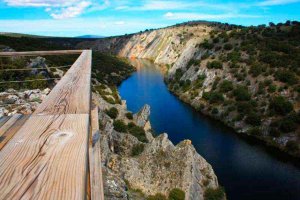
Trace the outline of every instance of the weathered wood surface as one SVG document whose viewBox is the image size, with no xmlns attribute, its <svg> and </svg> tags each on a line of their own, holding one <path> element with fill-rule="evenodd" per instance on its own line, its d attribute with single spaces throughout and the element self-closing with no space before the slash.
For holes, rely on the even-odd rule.
<svg viewBox="0 0 300 200">
<path fill-rule="evenodd" d="M 103 181 L 102 177 L 101 160 L 100 136 L 99 127 L 98 111 L 98 107 L 96 106 L 95 105 L 91 111 L 91 135 L 89 148 L 90 180 L 90 186 L 91 200 L 104 200 Z"/>
<path fill-rule="evenodd" d="M 87 51 L 89 50 L 83 52 L 61 80 L 57 84 L 53 89 L 48 96 L 37 109 L 34 113 L 36 115 L 61 114 L 89 114 L 90 110 L 90 102 L 91 90 L 91 51 Z"/>
<path fill-rule="evenodd" d="M 86 195 L 87 161 L 88 149 L 89 115 L 85 114 L 78 115 L 67 114 L 69 115 L 35 116 L 31 116 L 18 132 L 0 152 L 0 200 L 13 199 L 84 199 Z"/>
<path fill-rule="evenodd" d="M 80 54 L 84 51 L 82 50 L 58 50 L 54 51 L 39 51 L 21 52 L 0 52 L 0 57 L 4 57 L 19 56 L 37 56 L 54 55 L 58 55 L 75 54 Z"/>
<path fill-rule="evenodd" d="M 83 52 L 74 64 L 37 109 L 0 151 L 0 200 L 13 199 L 53 199 L 57 200 L 74 199 L 85 199 L 87 192 L 87 183 L 89 143 L 90 121 L 90 97 L 91 55 L 91 51 L 83 51 Z"/>
<path fill-rule="evenodd" d="M 1 125 L 0 130 L 0 151 L 15 134 L 22 126 L 27 120 L 28 119 L 30 115 L 27 115 L 15 114 L 6 121 L 6 123 Z"/>
</svg>

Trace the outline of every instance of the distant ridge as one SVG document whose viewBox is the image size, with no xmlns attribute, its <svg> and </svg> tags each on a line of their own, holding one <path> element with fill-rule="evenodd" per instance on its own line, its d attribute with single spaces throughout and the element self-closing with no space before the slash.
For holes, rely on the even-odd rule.
<svg viewBox="0 0 300 200">
<path fill-rule="evenodd" d="M 38 38 L 48 38 L 52 36 L 46 36 L 34 35 L 28 34 L 18 33 L 4 32 L 0 32 L 0 36 L 4 36 L 15 37 L 19 37 L 17 38 L 21 37 L 25 37 Z"/>
<path fill-rule="evenodd" d="M 104 38 L 104 36 L 94 35 L 84 35 L 80 36 L 75 37 L 77 38 Z"/>
</svg>

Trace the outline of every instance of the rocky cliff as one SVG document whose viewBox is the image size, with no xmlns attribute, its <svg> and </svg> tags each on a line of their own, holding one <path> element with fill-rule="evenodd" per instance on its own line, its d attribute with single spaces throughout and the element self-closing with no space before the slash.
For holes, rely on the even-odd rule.
<svg viewBox="0 0 300 200">
<path fill-rule="evenodd" d="M 124 57 L 147 58 L 166 68 L 166 81 L 171 91 L 178 95 L 180 99 L 188 103 L 201 112 L 223 122 L 242 134 L 257 138 L 290 154 L 299 157 L 300 155 L 299 139 L 300 131 L 299 97 L 300 53 L 300 22 L 288 22 L 275 25 L 271 23 L 270 26 L 246 27 L 216 23 L 191 22 L 165 28 L 119 37 L 102 39 L 95 42 L 82 42 L 77 47 L 89 47 L 99 51 L 109 51 Z"/>
<path fill-rule="evenodd" d="M 100 125 L 102 158 L 104 187 L 106 199 L 147 199 L 154 195 L 168 196 L 172 190 L 176 189 L 184 192 L 186 200 L 203 200 L 206 190 L 219 190 L 217 178 L 210 164 L 207 163 L 205 159 L 198 154 L 190 141 L 186 140 L 174 146 L 166 133 L 157 136 L 153 136 L 149 119 L 150 108 L 147 104 L 137 113 L 133 115 L 127 110 L 125 100 L 118 104 L 113 104 L 109 103 L 103 99 L 103 95 L 98 92 L 96 93 L 94 99 L 99 108 L 99 119 Z M 114 98 L 111 92 L 106 92 L 106 98 Z M 110 89 L 102 84 L 102 89 L 106 91 L 112 91 Z"/>
</svg>

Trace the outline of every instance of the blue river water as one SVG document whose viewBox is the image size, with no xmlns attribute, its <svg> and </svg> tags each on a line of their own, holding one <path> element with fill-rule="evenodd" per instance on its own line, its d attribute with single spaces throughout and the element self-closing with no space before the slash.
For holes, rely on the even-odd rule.
<svg viewBox="0 0 300 200">
<path fill-rule="evenodd" d="M 127 101 L 128 109 L 135 113 L 145 104 L 149 104 L 151 108 L 150 118 L 152 127 L 156 133 L 168 133 L 170 140 L 175 144 L 184 139 L 190 139 L 198 152 L 212 165 L 220 184 L 224 187 L 229 200 L 264 200 L 268 199 L 273 200 L 300 200 L 300 169 L 298 161 L 291 161 L 291 159 L 285 159 L 286 156 L 277 151 L 272 150 L 254 141 L 250 141 L 240 137 L 232 130 L 224 126 L 217 121 L 208 118 L 196 112 L 189 106 L 183 103 L 175 96 L 169 92 L 163 80 L 163 75 L 157 67 L 149 61 L 145 60 L 132 60 L 131 63 L 137 67 L 137 71 L 119 86 L 119 91 L 122 98 Z"/>
</svg>

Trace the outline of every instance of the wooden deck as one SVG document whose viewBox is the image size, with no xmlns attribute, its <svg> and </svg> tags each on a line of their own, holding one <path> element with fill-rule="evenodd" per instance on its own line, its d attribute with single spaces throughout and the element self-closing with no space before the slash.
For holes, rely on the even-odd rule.
<svg viewBox="0 0 300 200">
<path fill-rule="evenodd" d="M 103 188 L 102 183 L 100 150 L 99 141 L 96 148 L 91 147 L 92 133 L 94 135 L 98 128 L 98 109 L 91 111 L 91 58 L 92 52 L 89 50 L 84 50 L 73 65 L 31 116 L 16 115 L 12 117 L 4 117 L 0 121 L 0 200 L 13 199 L 53 199 L 57 200 L 64 199 L 87 199 L 87 194 L 91 194 L 91 199 L 103 199 Z M 15 53 L 11 56 L 20 55 L 46 55 L 67 54 L 68 51 L 54 52 L 24 52 L 17 54 Z M 69 53 L 78 53 L 76 50 Z M 90 188 L 87 183 L 90 179 Z"/>
</svg>

